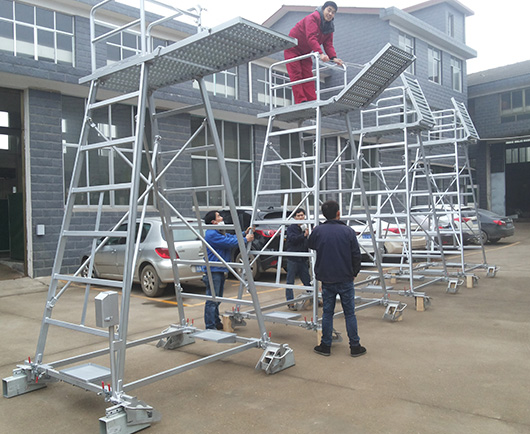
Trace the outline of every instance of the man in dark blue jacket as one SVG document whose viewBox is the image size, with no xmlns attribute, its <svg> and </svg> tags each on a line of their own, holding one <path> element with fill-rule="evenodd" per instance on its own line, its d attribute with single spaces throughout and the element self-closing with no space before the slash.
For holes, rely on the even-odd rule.
<svg viewBox="0 0 530 434">
<path fill-rule="evenodd" d="M 355 357 L 365 354 L 366 350 L 360 343 L 355 312 L 355 293 L 353 281 L 361 269 L 361 255 L 355 231 L 340 220 L 340 213 L 339 204 L 335 201 L 327 201 L 322 206 L 322 212 L 327 220 L 315 228 L 309 238 L 309 248 L 316 250 L 317 254 L 315 265 L 315 278 L 322 282 L 323 311 L 322 318 L 322 337 L 320 345 L 315 347 L 313 351 L 325 356 L 329 356 L 332 342 L 333 318 L 337 295 L 339 295 L 343 309 L 349 341 L 351 357 Z"/>
<path fill-rule="evenodd" d="M 311 282 L 309 272 L 307 256 L 287 256 L 287 270 L 286 285 L 293 285 L 297 276 L 305 286 L 310 286 Z M 309 232 L 308 228 L 296 223 L 291 225 L 287 228 L 286 235 L 287 246 L 286 249 L 289 252 L 308 252 L 308 236 Z M 295 220 L 306 220 L 305 210 L 302 208 L 297 208 L 294 214 Z M 292 288 L 286 288 L 286 300 L 293 300 L 294 297 Z M 294 304 L 288 304 L 289 309 L 296 310 Z"/>
</svg>

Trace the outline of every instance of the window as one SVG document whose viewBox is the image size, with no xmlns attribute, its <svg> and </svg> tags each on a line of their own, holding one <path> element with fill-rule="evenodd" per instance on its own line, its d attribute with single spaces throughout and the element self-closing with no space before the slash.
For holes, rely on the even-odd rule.
<svg viewBox="0 0 530 434">
<path fill-rule="evenodd" d="M 530 146 L 523 145 L 520 147 L 506 149 L 506 164 L 530 163 Z"/>
<path fill-rule="evenodd" d="M 461 92 L 463 91 L 463 61 L 454 57 L 451 57 L 451 72 L 452 88 L 454 91 Z"/>
<path fill-rule="evenodd" d="M 209 93 L 215 96 L 219 96 L 231 99 L 238 99 L 238 91 L 237 93 L 238 82 L 237 67 L 236 67 L 205 77 L 206 88 Z M 197 89 L 199 88 L 198 82 L 194 81 L 192 86 Z"/>
<path fill-rule="evenodd" d="M 344 154 L 342 160 L 351 161 L 351 164 L 345 165 L 343 186 L 346 188 L 358 187 L 358 185 L 353 186 L 354 178 L 356 172 L 355 165 L 353 162 L 354 157 L 352 153 L 352 147 L 349 145 Z M 378 166 L 378 153 L 377 149 L 368 149 L 363 151 L 361 164 L 363 168 L 376 167 Z M 363 173 L 363 180 L 364 186 L 367 192 L 371 191 L 378 190 L 379 181 L 376 172 L 367 171 Z M 353 195 L 352 207 L 362 207 L 363 205 L 360 194 Z M 370 206 L 377 206 L 377 196 L 373 194 L 368 194 L 367 198 Z M 342 206 L 350 206 L 351 195 L 347 195 L 349 196 Z"/>
<path fill-rule="evenodd" d="M 280 181 L 281 189 L 294 189 L 304 187 L 303 182 L 309 187 L 313 186 L 313 181 L 314 173 L 312 168 L 308 167 L 305 174 L 302 173 L 302 165 L 299 163 L 297 164 L 282 165 L 280 171 Z M 280 154 L 283 159 L 300 158 L 302 151 L 309 156 L 314 156 L 312 140 L 305 140 L 301 143 L 297 133 L 287 135 L 280 135 Z M 290 206 L 295 206 L 299 205 L 302 198 L 302 193 L 290 193 L 288 201 Z"/>
<path fill-rule="evenodd" d="M 428 76 L 429 80 L 433 82 L 438 84 L 442 84 L 442 79 L 441 75 L 442 67 L 442 58 L 441 51 L 433 47 L 429 47 L 428 52 Z"/>
<path fill-rule="evenodd" d="M 241 124 L 224 121 L 217 121 L 217 127 L 223 150 L 233 195 L 237 206 L 248 206 L 252 204 L 253 186 L 253 131 L 250 125 Z M 217 155 L 213 152 L 202 152 L 192 154 L 192 186 L 213 186 L 221 184 L 221 175 L 219 169 Z M 226 198 L 222 191 L 213 190 L 209 192 L 198 193 L 199 205 L 207 207 L 227 207 Z M 205 128 L 193 141 L 193 146 L 202 146 L 213 143 L 209 129 Z M 202 123 L 202 118 L 193 117 L 190 125 L 194 133 Z"/>
<path fill-rule="evenodd" d="M 412 37 L 400 31 L 399 36 L 399 47 L 408 53 L 415 55 L 415 39 Z M 407 69 L 406 71 L 412 74 L 415 74 L 415 60 Z"/>
<path fill-rule="evenodd" d="M 0 0 L 0 50 L 16 56 L 65 64 L 74 65 L 74 26 L 73 17 L 50 10 L 6 0 Z"/>
<path fill-rule="evenodd" d="M 107 65 L 117 62 L 140 53 L 141 51 L 141 36 L 139 32 L 126 31 L 122 31 L 105 39 L 106 43 L 106 61 Z M 102 26 L 97 26 L 97 35 L 100 36 L 109 32 L 114 29 Z M 153 47 L 162 46 L 166 46 L 167 42 L 156 38 L 151 39 Z"/>
<path fill-rule="evenodd" d="M 251 65 L 256 71 L 257 96 L 258 102 L 269 105 L 270 103 L 270 92 L 269 73 L 269 69 L 258 65 Z M 274 94 L 273 107 L 279 107 L 288 106 L 293 104 L 293 95 L 290 87 L 284 87 L 276 90 Z M 290 81 L 287 73 L 285 73 L 278 71 L 273 71 L 272 78 L 274 86 L 284 84 Z"/>
<path fill-rule="evenodd" d="M 107 184 L 114 184 L 130 182 L 132 173 L 131 164 L 133 158 L 131 148 L 122 147 L 118 150 L 107 148 L 89 151 L 81 173 L 79 186 L 91 186 Z M 74 167 L 81 129 L 83 124 L 85 100 L 78 98 L 63 96 L 62 110 L 63 114 L 62 124 L 65 197 L 67 196 Z M 97 129 L 90 128 L 88 143 L 96 143 L 104 140 L 99 136 L 97 131 L 106 139 L 111 139 L 129 137 L 134 135 L 136 108 L 131 106 L 117 105 L 109 106 L 92 111 L 92 119 Z M 109 206 L 128 206 L 129 198 L 129 190 L 118 190 L 105 193 L 103 204 Z M 77 194 L 75 205 L 80 206 L 97 206 L 100 192 L 91 193 Z M 149 173 L 145 158 L 143 158 L 141 173 L 147 177 Z M 145 181 L 140 181 L 140 191 L 144 190 L 146 186 Z M 150 132 L 146 130 L 146 134 L 149 138 Z"/>
<path fill-rule="evenodd" d="M 520 121 L 524 121 L 530 119 L 530 88 L 522 89 L 501 93 L 500 99 L 501 123 Z"/>
<path fill-rule="evenodd" d="M 447 34 L 451 37 L 455 37 L 455 17 L 453 14 L 449 13 L 448 15 L 447 28 Z"/>
</svg>

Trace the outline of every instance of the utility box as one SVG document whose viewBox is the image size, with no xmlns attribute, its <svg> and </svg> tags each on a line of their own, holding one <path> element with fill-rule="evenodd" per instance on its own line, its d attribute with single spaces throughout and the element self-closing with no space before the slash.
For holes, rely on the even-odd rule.
<svg viewBox="0 0 530 434">
<path fill-rule="evenodd" d="M 96 320 L 96 326 L 106 328 L 114 326 L 119 324 L 119 300 L 118 293 L 114 291 L 108 291 L 98 294 L 95 298 Z"/>
</svg>

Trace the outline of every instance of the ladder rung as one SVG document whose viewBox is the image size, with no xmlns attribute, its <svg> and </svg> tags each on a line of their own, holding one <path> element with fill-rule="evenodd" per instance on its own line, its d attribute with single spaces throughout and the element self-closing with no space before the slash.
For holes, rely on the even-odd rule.
<svg viewBox="0 0 530 434">
<path fill-rule="evenodd" d="M 306 162 L 309 160 L 312 162 L 317 158 L 313 156 L 308 156 L 306 157 L 300 157 L 287 159 L 271 160 L 267 161 L 263 163 L 264 166 L 281 165 L 293 165 L 297 163 L 301 163 Z"/>
<path fill-rule="evenodd" d="M 221 191 L 222 191 L 226 189 L 224 185 L 214 185 L 212 186 L 201 186 L 191 187 L 175 188 L 171 188 L 163 189 L 164 193 L 176 193 L 183 192 L 187 193 L 196 192 Z"/>
<path fill-rule="evenodd" d="M 184 152 L 188 154 L 195 153 L 205 152 L 212 151 L 216 151 L 215 145 L 203 145 L 205 146 L 188 147 Z"/>
<path fill-rule="evenodd" d="M 388 166 L 386 167 L 382 166 L 381 167 L 365 168 L 361 169 L 361 172 L 365 173 L 376 172 L 380 172 L 401 171 L 405 169 L 406 169 L 406 165 L 398 165 L 394 166 Z"/>
<path fill-rule="evenodd" d="M 295 189 L 273 190 L 263 190 L 258 192 L 258 195 L 276 195 L 289 194 L 294 193 L 292 194 L 301 193 L 307 193 L 314 192 L 314 188 L 293 188 Z"/>
<path fill-rule="evenodd" d="M 118 288 L 123 288 L 123 282 L 121 281 L 102 279 L 92 278 L 77 276 L 59 274 L 55 274 L 54 277 L 56 280 L 60 280 L 69 282 L 73 282 L 85 284 L 95 284 L 104 286 L 108 286 Z"/>
<path fill-rule="evenodd" d="M 81 151 L 88 151 L 112 147 L 135 142 L 136 138 L 135 136 L 130 136 L 124 138 L 108 140 L 103 142 L 93 143 L 95 144 L 82 145 L 80 148 Z"/>
<path fill-rule="evenodd" d="M 133 98 L 137 98 L 138 97 L 140 92 L 139 91 L 135 91 L 130 93 L 129 93 L 118 96 L 117 97 L 111 98 L 93 103 L 89 105 L 90 110 L 91 109 L 95 109 L 108 106 L 117 103 L 125 101 Z"/>
<path fill-rule="evenodd" d="M 95 238 L 108 237 L 127 237 L 127 231 L 75 231 L 65 230 L 63 233 L 64 236 L 71 237 L 91 237 Z"/>
<path fill-rule="evenodd" d="M 120 184 L 114 184 L 100 185 L 84 187 L 76 187 L 71 189 L 71 193 L 82 193 L 101 192 L 108 191 L 125 190 L 131 188 L 131 183 L 122 183 Z"/>
<path fill-rule="evenodd" d="M 270 132 L 268 136 L 271 137 L 286 135 L 296 133 L 304 132 L 308 131 L 312 131 L 316 129 L 316 125 L 311 125 L 311 126 L 289 129 L 285 130 L 281 130 L 273 132 Z"/>
</svg>

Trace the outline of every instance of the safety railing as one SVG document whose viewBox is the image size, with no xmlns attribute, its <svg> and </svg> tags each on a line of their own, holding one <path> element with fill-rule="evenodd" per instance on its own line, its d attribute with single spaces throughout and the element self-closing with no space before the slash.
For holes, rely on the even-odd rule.
<svg viewBox="0 0 530 434">
<path fill-rule="evenodd" d="M 130 17 L 131 21 L 126 22 L 120 26 L 100 18 L 96 18 L 96 14 L 105 7 L 113 3 L 121 3 L 114 0 L 105 0 L 92 7 L 90 14 L 91 65 L 93 73 L 97 68 L 97 52 L 96 48 L 99 43 L 107 42 L 112 38 L 125 32 L 129 32 L 140 36 L 140 46 L 137 50 L 137 54 L 145 54 L 150 52 L 154 49 L 152 42 L 153 41 L 152 32 L 154 28 L 168 22 L 180 17 L 185 17 L 193 19 L 199 31 L 202 29 L 201 15 L 203 8 L 198 6 L 185 10 L 174 7 L 156 0 L 138 0 L 138 7 L 137 5 L 138 16 Z M 146 5 L 150 5 L 154 9 L 154 14 L 160 17 L 151 23 L 146 22 Z M 96 25 L 100 25 L 112 29 L 97 36 Z M 136 9 L 133 5 L 132 10 Z"/>
<path fill-rule="evenodd" d="M 322 101 L 322 94 L 337 92 L 343 89 L 347 84 L 347 69 L 346 65 L 338 65 L 334 63 L 324 64 L 320 63 L 320 54 L 316 52 L 308 54 L 274 63 L 269 68 L 270 110 L 276 108 L 276 104 L 275 104 L 277 92 L 282 89 L 288 88 L 292 89 L 293 86 L 315 81 L 316 101 Z M 288 81 L 279 84 L 275 84 L 273 78 L 276 70 L 286 66 L 287 64 L 303 60 L 309 58 L 313 58 L 315 66 L 312 77 L 294 81 Z M 343 82 L 341 85 L 323 88 L 321 86 L 321 79 L 323 71 L 339 69 L 343 75 Z"/>
</svg>

